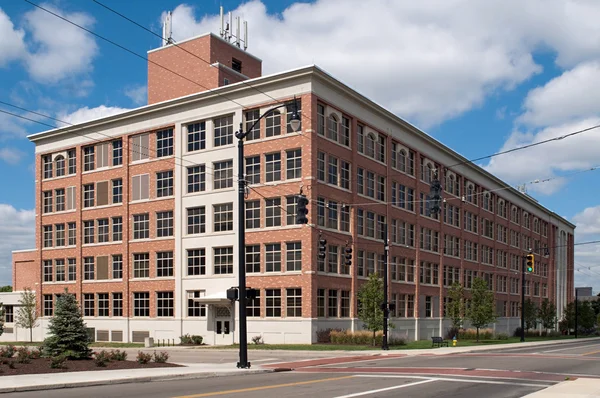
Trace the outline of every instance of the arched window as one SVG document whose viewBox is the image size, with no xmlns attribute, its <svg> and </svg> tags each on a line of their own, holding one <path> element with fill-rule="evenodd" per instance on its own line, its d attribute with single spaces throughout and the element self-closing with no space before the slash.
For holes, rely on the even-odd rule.
<svg viewBox="0 0 600 398">
<path fill-rule="evenodd" d="M 483 206 L 484 210 L 492 211 L 491 210 L 491 194 L 488 192 L 486 192 L 483 196 Z"/>
<path fill-rule="evenodd" d="M 524 213 L 523 218 L 523 224 L 525 228 L 530 229 L 529 217 L 528 213 Z"/>
<path fill-rule="evenodd" d="M 470 185 L 467 185 L 467 190 L 466 195 L 467 201 L 472 203 L 473 201 L 474 191 L 474 187 L 472 184 L 468 184 Z"/>
<path fill-rule="evenodd" d="M 337 117 L 333 114 L 332 114 L 328 117 L 327 136 L 328 138 L 337 142 L 338 140 L 338 127 L 339 125 Z"/>
<path fill-rule="evenodd" d="M 504 200 L 500 199 L 498 201 L 498 205 L 497 214 L 502 217 L 505 218 L 506 218 L 506 206 Z"/>
<path fill-rule="evenodd" d="M 518 211 L 516 207 L 514 205 L 511 210 L 511 221 L 515 223 L 518 223 Z"/>
<path fill-rule="evenodd" d="M 375 135 L 371 133 L 370 132 L 367 136 L 366 143 L 366 155 L 372 158 L 376 157 L 375 156 L 375 153 L 376 139 Z"/>
<path fill-rule="evenodd" d="M 65 159 L 62 155 L 58 155 L 55 159 L 55 163 L 56 167 L 55 166 L 56 172 L 56 177 L 64 176 L 65 174 Z"/>
<path fill-rule="evenodd" d="M 536 218 L 534 218 L 533 227 L 534 232 L 538 233 L 540 232 L 539 227 L 539 220 Z"/>
</svg>

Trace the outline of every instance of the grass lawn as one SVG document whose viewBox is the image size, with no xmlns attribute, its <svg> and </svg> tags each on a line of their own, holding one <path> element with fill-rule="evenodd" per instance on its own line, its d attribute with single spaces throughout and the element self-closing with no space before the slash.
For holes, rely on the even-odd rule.
<svg viewBox="0 0 600 398">
<path fill-rule="evenodd" d="M 332 351 L 336 350 L 349 351 L 355 351 L 376 350 L 380 349 L 380 345 L 374 346 L 331 344 L 249 344 L 247 349 L 254 350 L 295 350 L 318 351 Z M 485 340 L 481 339 L 478 343 L 475 339 L 458 340 L 457 347 L 494 345 L 501 344 L 516 343 L 520 342 L 520 337 L 509 337 L 508 339 L 500 340 Z M 431 340 L 410 341 L 406 345 L 390 346 L 390 350 L 425 349 L 432 348 Z M 574 336 L 538 337 L 526 337 L 525 342 L 538 341 L 547 341 L 569 339 L 574 339 Z M 239 348 L 239 345 L 229 345 L 227 346 L 208 346 L 196 347 L 199 349 L 216 349 Z M 450 348 L 452 346 L 452 341 L 448 340 Z"/>
</svg>

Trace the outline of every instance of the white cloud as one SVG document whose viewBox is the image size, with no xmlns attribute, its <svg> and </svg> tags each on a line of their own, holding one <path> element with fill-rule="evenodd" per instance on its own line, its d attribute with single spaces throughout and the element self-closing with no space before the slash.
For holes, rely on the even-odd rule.
<svg viewBox="0 0 600 398">
<path fill-rule="evenodd" d="M 575 245 L 575 285 L 579 287 L 584 286 L 592 286 L 597 293 L 600 289 L 600 264 L 597 259 L 600 258 L 600 244 Z M 600 205 L 586 208 L 572 217 L 571 220 L 576 226 L 575 232 L 576 234 L 576 243 L 600 240 Z"/>
<path fill-rule="evenodd" d="M 17 149 L 13 148 L 0 148 L 0 159 L 9 164 L 14 165 L 18 164 L 25 155 L 25 153 Z"/>
<path fill-rule="evenodd" d="M 33 42 L 30 47 L 34 49 L 26 57 L 27 64 L 29 72 L 33 78 L 41 82 L 54 83 L 66 78 L 71 78 L 75 75 L 92 71 L 92 61 L 98 52 L 98 48 L 92 36 L 80 29 L 40 9 L 36 8 L 24 15 L 25 26 L 30 34 Z M 94 19 L 88 14 L 77 12 L 65 13 L 50 5 L 44 4 L 44 7 L 82 26 L 89 28 L 95 23 Z"/>
<path fill-rule="evenodd" d="M 11 284 L 12 260 L 12 251 L 16 250 L 35 248 L 35 215 L 34 210 L 16 210 L 13 206 L 5 204 L 0 204 L 0 220 L 3 220 L 0 224 L 0 284 Z"/>
<path fill-rule="evenodd" d="M 26 53 L 26 47 L 23 39 L 25 34 L 24 30 L 16 29 L 9 17 L 5 14 L 0 7 L 0 55 L 0 67 L 7 65 L 10 61 L 22 59 Z"/>
<path fill-rule="evenodd" d="M 147 104 L 147 86 L 143 85 L 144 86 L 136 86 L 128 88 L 124 90 L 124 94 L 132 100 L 134 104 L 139 106 Z"/>
<path fill-rule="evenodd" d="M 533 126 L 548 126 L 567 122 L 600 114 L 600 109 L 597 104 L 600 100 L 600 61 L 595 61 L 579 64 L 574 68 L 551 80 L 543 86 L 534 89 L 529 92 L 524 102 L 525 112 L 519 117 L 518 121 Z"/>
<path fill-rule="evenodd" d="M 248 50 L 262 59 L 265 74 L 314 63 L 406 119 L 427 127 L 459 115 L 482 104 L 488 94 L 495 90 L 510 89 L 542 70 L 534 61 L 532 53 L 542 47 L 556 53 L 559 66 L 570 66 L 600 55 L 600 27 L 596 22 L 600 13 L 600 3 L 589 0 L 543 0 L 519 1 L 439 0 L 423 2 L 373 0 L 366 2 L 359 0 L 320 0 L 313 4 L 296 2 L 278 16 L 268 14 L 262 2 L 255 0 L 241 5 L 233 13 L 249 21 L 250 45 Z M 216 14 L 197 19 L 191 6 L 183 4 L 173 10 L 173 37 L 177 41 L 210 31 L 217 33 L 221 22 Z"/>
<path fill-rule="evenodd" d="M 577 227 L 576 230 L 578 236 L 583 235 L 600 234 L 600 205 L 595 207 L 589 207 L 578 213 L 572 218 L 572 222 L 576 224 Z"/>
<path fill-rule="evenodd" d="M 94 108 L 83 107 L 73 112 L 69 113 L 62 112 L 58 114 L 57 118 L 63 121 L 73 124 L 77 124 L 114 115 L 128 111 L 129 109 L 117 107 L 107 107 L 102 105 Z"/>
</svg>

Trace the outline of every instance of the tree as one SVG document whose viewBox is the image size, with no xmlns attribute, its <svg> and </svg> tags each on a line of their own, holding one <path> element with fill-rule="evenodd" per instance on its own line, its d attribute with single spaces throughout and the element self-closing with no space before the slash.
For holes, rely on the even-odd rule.
<svg viewBox="0 0 600 398">
<path fill-rule="evenodd" d="M 455 330 L 462 326 L 464 313 L 464 289 L 459 282 L 454 282 L 448 291 L 447 298 L 448 296 L 448 302 L 446 306 L 446 317 L 452 321 L 452 326 Z"/>
<path fill-rule="evenodd" d="M 538 317 L 540 322 L 542 323 L 542 327 L 547 330 L 555 327 L 556 321 L 556 305 L 547 298 L 545 298 L 542 302 L 540 307 L 538 311 Z"/>
<path fill-rule="evenodd" d="M 13 290 L 11 285 L 7 285 L 5 286 L 1 286 L 0 288 L 0 292 L 12 292 Z"/>
<path fill-rule="evenodd" d="M 596 322 L 596 317 L 593 309 L 589 301 L 583 301 L 578 303 L 578 327 L 582 329 L 587 330 L 593 329 Z"/>
<path fill-rule="evenodd" d="M 381 305 L 384 301 L 383 286 L 383 281 L 375 272 L 369 276 L 368 281 L 361 287 L 358 293 L 358 299 L 360 303 L 358 314 L 359 319 L 363 322 L 363 327 L 373 333 L 373 345 L 375 345 L 375 340 L 376 332 L 383 329 L 383 310 L 381 309 Z"/>
<path fill-rule="evenodd" d="M 86 329 L 80 309 L 74 295 L 70 294 L 65 288 L 65 293 L 60 296 L 57 300 L 54 314 L 49 323 L 49 330 L 50 336 L 45 339 L 44 344 L 44 348 L 47 354 L 51 356 L 64 355 L 71 359 L 85 359 L 90 357 L 92 350 L 88 347 L 91 341 Z"/>
<path fill-rule="evenodd" d="M 535 327 L 538 321 L 538 309 L 536 304 L 528 297 L 525 301 L 524 314 L 524 318 L 526 326 L 526 330 L 529 330 Z"/>
<path fill-rule="evenodd" d="M 0 336 L 2 335 L 4 331 L 5 309 L 3 303 L 0 303 Z"/>
<path fill-rule="evenodd" d="M 477 331 L 477 342 L 479 342 L 479 329 L 495 321 L 497 317 L 494 306 L 495 306 L 494 293 L 489 288 L 488 282 L 481 278 L 474 278 L 472 285 L 470 305 L 467 312 L 467 318 L 476 329 Z"/>
<path fill-rule="evenodd" d="M 559 324 L 560 330 L 568 333 L 569 335 L 571 330 L 575 328 L 575 303 L 570 301 L 564 308 L 563 313 L 563 317 Z"/>
<path fill-rule="evenodd" d="M 29 329 L 30 333 L 30 341 L 32 341 L 32 330 L 37 326 L 38 322 L 38 315 L 36 309 L 36 298 L 35 293 L 30 290 L 32 289 L 26 288 L 21 295 L 19 302 L 20 306 L 17 311 L 16 324 L 18 327 L 25 328 Z"/>
</svg>

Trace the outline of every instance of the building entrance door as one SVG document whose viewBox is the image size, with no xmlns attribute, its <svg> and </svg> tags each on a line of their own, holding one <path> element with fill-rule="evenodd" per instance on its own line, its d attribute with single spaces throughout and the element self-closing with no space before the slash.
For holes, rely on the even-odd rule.
<svg viewBox="0 0 600 398">
<path fill-rule="evenodd" d="M 224 345 L 228 345 L 233 344 L 233 339 L 231 315 L 230 309 L 226 307 L 216 307 L 215 320 L 215 344 Z"/>
</svg>

